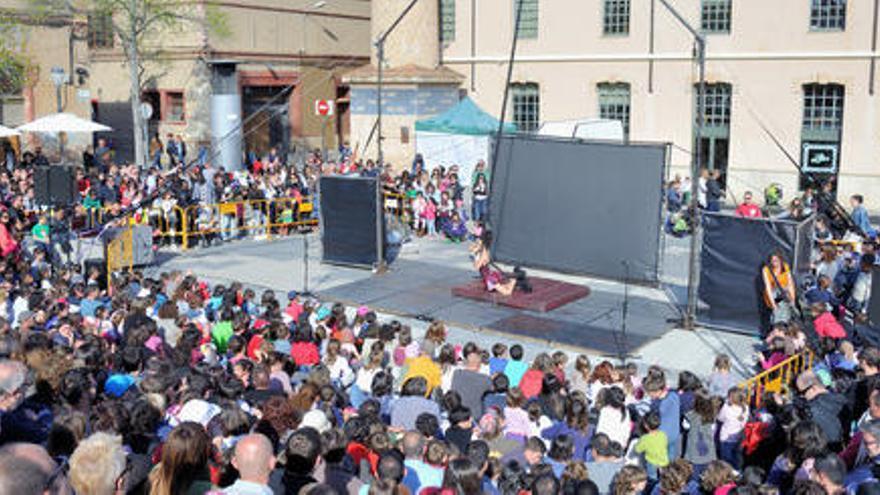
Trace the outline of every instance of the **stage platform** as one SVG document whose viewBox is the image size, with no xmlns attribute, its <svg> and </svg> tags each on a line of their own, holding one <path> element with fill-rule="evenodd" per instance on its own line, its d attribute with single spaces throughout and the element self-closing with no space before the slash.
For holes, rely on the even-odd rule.
<svg viewBox="0 0 880 495">
<path fill-rule="evenodd" d="M 529 276 L 528 281 L 533 291 L 527 293 L 518 290 L 509 296 L 504 296 L 495 292 L 487 291 L 481 279 L 474 280 L 468 283 L 456 286 L 451 289 L 453 296 L 524 310 L 545 313 L 577 300 L 587 297 L 590 292 L 588 287 L 545 278 Z"/>
<path fill-rule="evenodd" d="M 168 270 L 190 271 L 214 283 L 241 282 L 257 291 L 272 289 L 280 299 L 289 290 L 310 290 L 326 301 L 339 302 L 352 306 L 367 305 L 381 314 L 384 320 L 396 318 L 413 328 L 414 339 L 421 338 L 431 318 L 446 322 L 449 342 L 460 344 L 472 341 L 485 349 L 498 342 L 523 344 L 529 359 L 539 352 L 566 351 L 572 358 L 579 353 L 587 353 L 592 359 L 615 358 L 627 352 L 635 362 L 644 364 L 665 363 L 671 372 L 685 370 L 708 374 L 716 353 L 723 352 L 733 357 L 736 369 L 751 370 L 754 338 L 705 329 L 696 332 L 674 329 L 679 313 L 666 290 L 624 284 L 605 280 L 528 270 L 529 275 L 589 287 L 590 295 L 545 313 L 452 296 L 452 288 L 478 280 L 465 245 L 422 239 L 405 245 L 400 255 L 385 274 L 378 275 L 366 270 L 321 263 L 320 239 L 316 235 L 267 241 L 239 241 L 182 253 L 162 250 L 157 264 L 146 271 L 153 276 Z M 683 291 L 687 264 L 687 240 L 672 239 L 674 243 L 666 251 L 667 265 L 676 277 L 666 276 L 673 289 Z M 629 294 L 625 336 L 622 317 L 624 293 Z M 307 248 L 308 258 L 302 255 Z"/>
</svg>

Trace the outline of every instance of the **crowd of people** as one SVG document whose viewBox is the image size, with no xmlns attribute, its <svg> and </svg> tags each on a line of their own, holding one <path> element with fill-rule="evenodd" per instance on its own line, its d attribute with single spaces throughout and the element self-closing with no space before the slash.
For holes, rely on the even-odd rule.
<svg viewBox="0 0 880 495">
<path fill-rule="evenodd" d="M 488 348 L 452 339 L 443 323 L 435 320 L 422 332 L 364 307 L 348 307 L 296 293 L 257 292 L 239 283 L 212 284 L 186 272 L 116 274 L 108 286 L 99 270 L 70 263 L 62 234 L 74 228 L 61 211 L 56 218 L 33 213 L 32 170 L 39 153 L 0 173 L 3 208 L 0 217 L 0 490 L 1 494 L 158 495 L 246 494 L 307 495 L 346 493 L 403 495 L 554 494 L 672 495 L 876 494 L 880 487 L 880 349 L 853 333 L 846 317 L 863 318 L 875 248 L 871 241 L 842 243 L 830 218 L 817 220 L 815 283 L 801 289 L 783 257 L 771 255 L 762 271 L 764 298 L 770 318 L 754 363 L 743 363 L 744 356 L 717 355 L 711 375 L 672 371 L 676 360 L 644 367 L 558 352 L 527 353 L 522 344 L 501 341 Z M 274 152 L 247 159 L 248 171 L 231 174 L 206 162 L 180 169 L 186 154 L 176 147 L 177 164 L 162 160 L 147 171 L 114 164 L 103 142 L 78 179 L 83 209 L 98 206 L 123 213 L 144 201 L 210 204 L 234 197 L 313 195 L 315 179 L 326 172 L 379 176 L 417 233 L 463 242 L 485 218 L 490 175 L 481 163 L 463 187 L 456 167 L 428 171 L 419 156 L 400 175 L 349 155 L 338 163 L 325 163 L 314 153 L 297 169 Z M 815 354 L 814 364 L 781 390 L 753 395 L 738 386 L 741 375 L 771 368 L 805 351 Z M 477 244 L 475 263 L 491 279 L 487 251 Z M 514 282 L 497 280 L 506 292 L 516 290 Z"/>
</svg>

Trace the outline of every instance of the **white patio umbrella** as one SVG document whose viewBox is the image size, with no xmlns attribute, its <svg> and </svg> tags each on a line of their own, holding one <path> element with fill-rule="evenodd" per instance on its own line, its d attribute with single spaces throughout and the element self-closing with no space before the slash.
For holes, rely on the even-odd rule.
<svg viewBox="0 0 880 495">
<path fill-rule="evenodd" d="M 19 136 L 20 132 L 14 129 L 4 126 L 0 125 L 0 138 L 4 138 L 8 137 Z"/>
<path fill-rule="evenodd" d="M 69 113 L 55 113 L 40 118 L 33 121 L 17 127 L 17 131 L 28 132 L 37 132 L 52 133 L 65 132 L 69 133 L 82 132 L 96 132 L 111 131 L 112 128 L 77 116 Z"/>
<path fill-rule="evenodd" d="M 81 133 L 111 131 L 112 128 L 77 116 L 69 113 L 55 113 L 40 118 L 33 121 L 17 127 L 17 131 L 26 132 L 55 133 Z M 59 155 L 63 160 L 64 148 L 64 143 L 62 139 L 59 139 Z"/>
</svg>

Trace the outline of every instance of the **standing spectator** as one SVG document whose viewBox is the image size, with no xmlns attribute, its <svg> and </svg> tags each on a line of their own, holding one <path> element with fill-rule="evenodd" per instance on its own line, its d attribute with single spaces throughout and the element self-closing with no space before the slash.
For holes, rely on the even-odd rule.
<svg viewBox="0 0 880 495">
<path fill-rule="evenodd" d="M 707 192 L 706 193 L 706 210 L 713 212 L 718 212 L 721 208 L 721 200 L 723 196 L 720 180 L 720 170 L 714 170 L 710 172 L 710 176 L 706 183 Z"/>
<path fill-rule="evenodd" d="M 730 357 L 724 353 L 717 355 L 714 363 L 713 372 L 710 376 L 708 382 L 708 392 L 713 396 L 720 397 L 724 397 L 731 388 L 736 385 L 736 379 L 731 372 L 731 366 Z"/>
<path fill-rule="evenodd" d="M 826 436 L 830 450 L 837 452 L 842 449 L 844 438 L 843 425 L 849 425 L 849 411 L 845 410 L 846 400 L 842 395 L 829 391 L 813 371 L 809 370 L 800 374 L 796 380 L 796 386 L 798 393 L 802 395 L 806 401 L 812 420 L 817 423 Z"/>
<path fill-rule="evenodd" d="M 628 409 L 625 404 L 626 400 L 626 395 L 620 387 L 614 386 L 603 390 L 599 395 L 600 399 L 599 417 L 596 427 L 596 433 L 605 433 L 611 440 L 623 446 L 628 444 L 632 427 Z"/>
<path fill-rule="evenodd" d="M 852 208 L 851 217 L 856 226 L 869 237 L 874 237 L 876 232 L 870 223 L 868 212 L 864 205 L 864 197 L 858 193 L 850 197 L 850 204 Z"/>
<path fill-rule="evenodd" d="M 615 475 L 620 471 L 624 464 L 622 457 L 622 446 L 610 440 L 608 436 L 603 433 L 598 433 L 592 438 L 591 445 L 591 461 L 586 463 L 590 479 L 594 481 L 599 489 L 599 493 L 603 495 L 610 493 L 611 488 Z"/>
<path fill-rule="evenodd" d="M 685 414 L 685 418 L 690 426 L 684 450 L 684 458 L 693 464 L 694 471 L 698 476 L 708 464 L 716 459 L 715 424 L 716 426 L 717 409 L 715 399 L 705 389 L 695 392 L 694 401 L 694 408 Z"/>
<path fill-rule="evenodd" d="M 8 210 L 3 210 L 0 213 L 0 254 L 3 258 L 10 256 L 18 250 L 19 245 L 14 235 L 14 225 L 11 221 L 11 217 Z"/>
<path fill-rule="evenodd" d="M 181 134 L 177 134 L 175 138 L 175 142 L 177 151 L 177 155 L 178 163 L 182 164 L 186 164 L 187 150 L 187 146 Z"/>
<path fill-rule="evenodd" d="M 179 164 L 179 155 L 178 144 L 175 140 L 173 134 L 169 133 L 166 136 L 166 140 L 165 151 L 168 156 L 169 160 L 169 166 L 173 168 Z"/>
<path fill-rule="evenodd" d="M 753 195 L 751 191 L 746 191 L 743 196 L 743 202 L 735 209 L 735 214 L 740 217 L 751 218 L 761 218 L 762 214 L 759 206 L 753 202 Z"/>
<path fill-rule="evenodd" d="M 729 389 L 726 401 L 719 412 L 717 420 L 720 424 L 718 436 L 720 447 L 721 460 L 727 462 L 735 469 L 739 469 L 742 463 L 742 451 L 741 447 L 745 425 L 748 418 L 748 408 L 744 391 L 737 387 Z"/>
<path fill-rule="evenodd" d="M 658 480 L 659 470 L 666 467 L 670 461 L 668 454 L 669 447 L 667 435 L 661 429 L 661 422 L 660 415 L 655 411 L 651 411 L 643 418 L 642 423 L 643 434 L 635 445 L 633 452 L 641 456 L 650 479 Z"/>
<path fill-rule="evenodd" d="M 157 134 L 150 140 L 149 147 L 149 152 L 151 159 L 150 166 L 158 169 L 162 169 L 162 156 L 164 153 L 164 146 L 158 134 Z"/>
<path fill-rule="evenodd" d="M 648 373 L 643 386 L 644 390 L 653 401 L 652 408 L 659 413 L 660 421 L 660 429 L 664 432 L 668 442 L 668 459 L 678 458 L 680 438 L 680 400 L 677 393 L 671 393 L 667 387 L 665 375 L 660 369 Z"/>
<path fill-rule="evenodd" d="M 472 192 L 473 196 L 472 217 L 473 221 L 485 221 L 488 211 L 488 183 L 484 174 L 478 174 L 473 185 Z"/>
</svg>

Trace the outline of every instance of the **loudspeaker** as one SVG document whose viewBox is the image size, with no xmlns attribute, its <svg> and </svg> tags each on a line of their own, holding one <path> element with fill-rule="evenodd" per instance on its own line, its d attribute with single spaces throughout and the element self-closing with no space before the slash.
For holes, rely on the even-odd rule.
<svg viewBox="0 0 880 495">
<path fill-rule="evenodd" d="M 76 196 L 77 192 L 75 180 L 74 167 L 66 165 L 53 165 L 51 166 L 40 166 L 36 167 L 34 172 L 35 194 L 35 202 L 40 206 L 66 207 L 71 205 L 76 202 Z"/>
<path fill-rule="evenodd" d="M 137 225 L 132 228 L 132 240 L 133 266 L 140 266 L 151 265 L 154 261 L 154 253 L 152 247 L 152 230 L 149 226 Z M 102 239 L 105 250 L 105 260 L 106 258 L 106 248 L 109 243 L 130 229 L 127 227 L 115 227 L 113 228 L 107 228 L 102 235 Z"/>
<path fill-rule="evenodd" d="M 382 206 L 379 202 L 379 184 L 376 178 L 324 176 L 319 181 L 321 221 L 321 231 L 324 262 L 365 267 L 371 267 L 379 261 L 379 241 L 384 252 L 384 215 L 380 213 Z"/>
</svg>

